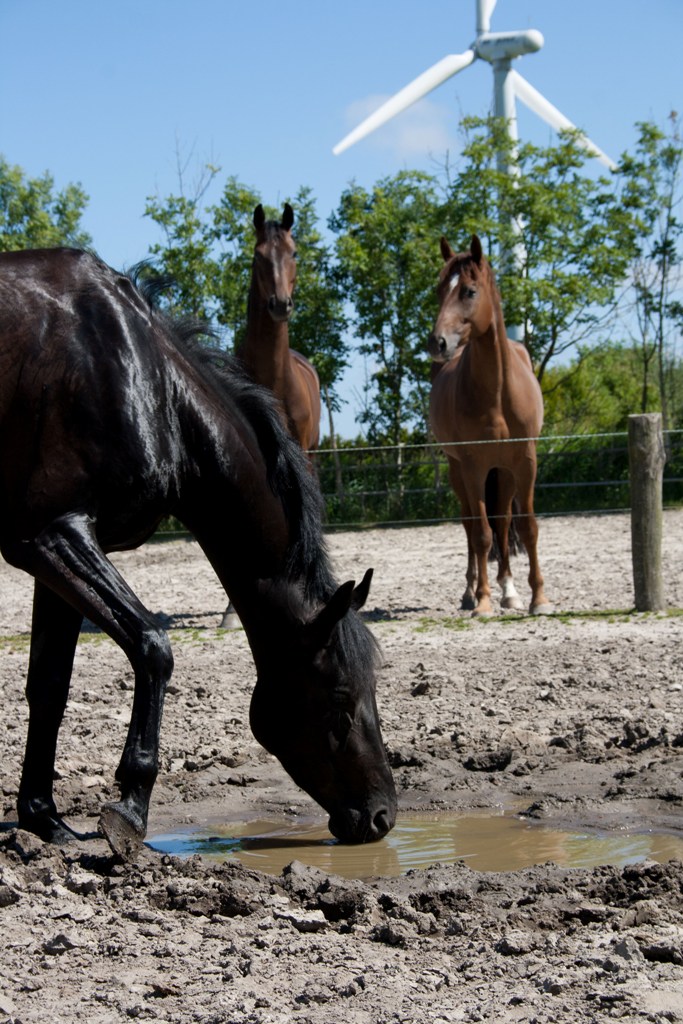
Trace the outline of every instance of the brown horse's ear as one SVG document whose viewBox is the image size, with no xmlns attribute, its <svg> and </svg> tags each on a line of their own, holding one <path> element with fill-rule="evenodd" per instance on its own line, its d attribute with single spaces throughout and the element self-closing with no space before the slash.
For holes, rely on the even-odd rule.
<svg viewBox="0 0 683 1024">
<path fill-rule="evenodd" d="M 374 570 L 370 567 L 366 572 L 361 582 L 353 591 L 351 597 L 351 603 L 350 607 L 357 611 L 364 606 L 368 596 L 373 575 Z"/>
<path fill-rule="evenodd" d="M 283 214 L 281 223 L 283 228 L 287 231 L 291 230 L 294 220 L 294 211 L 289 203 L 285 203 L 284 206 Z"/>
<path fill-rule="evenodd" d="M 477 266 L 481 264 L 483 253 L 480 240 L 476 234 L 472 235 L 470 251 L 473 259 Z"/>
<path fill-rule="evenodd" d="M 448 262 L 455 254 L 453 250 L 447 240 L 445 236 L 442 235 L 440 241 L 440 247 L 444 262 Z"/>
<path fill-rule="evenodd" d="M 254 211 L 253 220 L 254 226 L 258 232 L 263 228 L 265 222 L 265 213 L 262 204 L 258 204 Z"/>
</svg>

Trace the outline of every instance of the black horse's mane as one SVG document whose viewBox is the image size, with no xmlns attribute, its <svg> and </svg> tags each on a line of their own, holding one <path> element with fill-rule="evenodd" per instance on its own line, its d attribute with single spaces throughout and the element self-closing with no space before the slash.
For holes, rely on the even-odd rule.
<svg viewBox="0 0 683 1024">
<path fill-rule="evenodd" d="M 319 570 L 309 585 L 317 597 L 324 582 L 327 558 L 320 558 L 322 535 L 318 525 L 320 517 L 320 499 L 311 481 L 302 453 L 284 429 L 273 397 L 249 378 L 236 357 L 218 346 L 218 336 L 213 327 L 201 319 L 172 316 L 159 306 L 160 299 L 173 283 L 172 278 L 157 273 L 146 260 L 132 268 L 127 275 L 147 305 L 156 322 L 176 347 L 211 386 L 220 393 L 228 405 L 239 410 L 254 431 L 266 464 L 267 477 L 272 490 L 283 501 L 290 523 L 296 526 L 288 571 L 306 576 L 306 566 L 317 566 Z"/>
<path fill-rule="evenodd" d="M 239 409 L 254 431 L 266 464 L 268 481 L 273 492 L 283 502 L 291 530 L 291 541 L 286 570 L 286 577 L 303 581 L 304 598 L 314 604 L 328 601 L 336 587 L 321 526 L 322 499 L 317 482 L 300 447 L 283 426 L 276 401 L 270 393 L 249 379 L 237 357 L 218 347 L 216 330 L 202 320 L 171 316 L 159 307 L 159 300 L 172 284 L 172 280 L 154 271 L 146 261 L 132 268 L 127 275 L 147 305 L 153 317 L 174 345 L 224 398 L 228 404 Z M 347 615 L 341 624 L 345 640 L 342 645 L 349 661 L 356 657 L 366 664 L 373 659 L 374 642 L 357 615 Z"/>
<path fill-rule="evenodd" d="M 170 279 L 150 271 L 148 263 L 136 265 L 127 275 L 147 304 L 152 314 L 170 339 L 207 381 L 217 389 L 229 404 L 236 406 L 253 428 L 266 463 L 268 480 L 273 492 L 283 502 L 291 530 L 291 540 L 286 569 L 287 578 L 303 581 L 303 597 L 313 605 L 328 601 L 337 588 L 321 526 L 323 503 L 317 480 L 298 444 L 284 428 L 274 396 L 248 378 L 238 358 L 218 347 L 216 331 L 205 322 L 197 319 L 172 317 L 159 307 L 159 299 L 172 283 Z M 354 673 L 367 670 L 378 658 L 378 649 L 374 639 L 358 615 L 352 612 L 340 621 L 336 657 Z"/>
</svg>

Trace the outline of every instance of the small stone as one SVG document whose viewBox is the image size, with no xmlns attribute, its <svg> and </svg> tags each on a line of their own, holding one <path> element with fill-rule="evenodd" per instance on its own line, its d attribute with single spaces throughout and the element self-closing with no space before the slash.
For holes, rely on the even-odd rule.
<svg viewBox="0 0 683 1024">
<path fill-rule="evenodd" d="M 318 910 L 307 911 L 297 910 L 277 911 L 273 914 L 275 918 L 288 921 L 300 932 L 317 932 L 327 928 L 329 924 L 322 911 Z"/>
<path fill-rule="evenodd" d="M 64 933 L 60 933 L 52 938 L 44 942 L 42 948 L 45 953 L 49 955 L 60 955 L 68 951 L 78 947 L 78 943 Z"/>
<path fill-rule="evenodd" d="M 0 883 L 0 908 L 5 908 L 17 903 L 20 899 L 20 895 L 10 886 L 4 883 Z"/>
</svg>

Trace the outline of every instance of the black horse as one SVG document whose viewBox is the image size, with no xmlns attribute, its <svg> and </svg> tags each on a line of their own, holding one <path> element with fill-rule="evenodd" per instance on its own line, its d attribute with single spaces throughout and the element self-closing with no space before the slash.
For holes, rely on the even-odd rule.
<svg viewBox="0 0 683 1024">
<path fill-rule="evenodd" d="M 366 600 L 372 571 L 359 583 L 335 584 L 322 540 L 320 498 L 302 453 L 285 432 L 271 396 L 247 380 L 228 358 L 198 342 L 198 325 L 174 324 L 155 308 L 149 290 L 83 251 L 55 249 L 0 254 L 0 550 L 7 561 L 35 577 L 31 648 L 27 684 L 29 727 L 18 802 L 19 825 L 50 841 L 62 841 L 74 835 L 56 811 L 52 788 L 58 732 L 66 704 L 76 643 L 84 616 L 111 636 L 127 656 L 134 671 L 135 687 L 130 725 L 117 773 L 121 800 L 104 806 L 99 825 L 116 853 L 128 856 L 144 839 L 151 793 L 156 778 L 163 698 L 174 665 L 168 638 L 107 557 L 106 552 L 136 547 L 149 537 L 166 514 L 175 515 L 196 537 L 235 606 L 246 631 L 258 675 L 251 702 L 251 725 L 256 738 L 330 815 L 329 829 L 343 842 L 364 842 L 385 836 L 395 821 L 395 791 L 380 732 L 374 692 L 375 644 L 356 612 Z"/>
</svg>

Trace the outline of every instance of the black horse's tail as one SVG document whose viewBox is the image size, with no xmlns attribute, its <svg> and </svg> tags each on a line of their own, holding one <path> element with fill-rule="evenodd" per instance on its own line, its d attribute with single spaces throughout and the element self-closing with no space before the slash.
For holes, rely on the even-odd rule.
<svg viewBox="0 0 683 1024">
<path fill-rule="evenodd" d="M 498 487 L 498 469 L 492 469 L 487 476 L 485 487 L 485 502 L 487 514 L 493 533 L 493 540 L 489 555 L 489 561 L 498 561 L 500 556 L 500 550 L 497 533 L 496 526 Z M 516 519 L 519 512 L 519 505 L 516 498 L 513 501 L 512 511 L 513 513 L 508 533 L 509 552 L 511 556 L 522 553 L 524 549 L 516 523 Z"/>
</svg>

